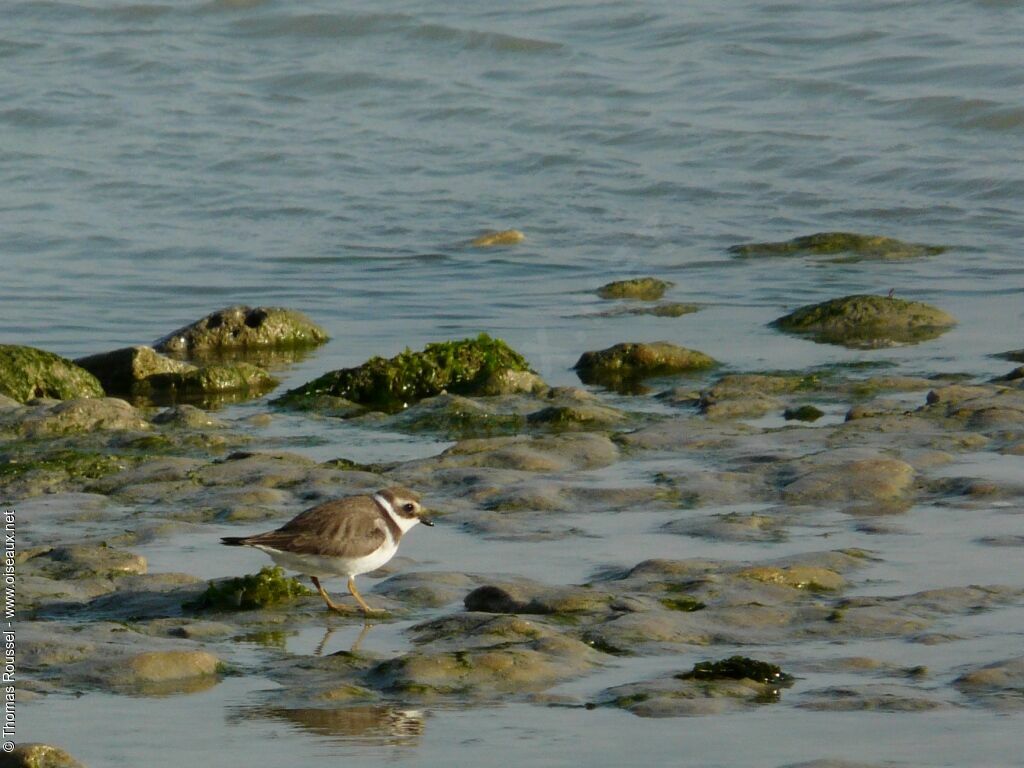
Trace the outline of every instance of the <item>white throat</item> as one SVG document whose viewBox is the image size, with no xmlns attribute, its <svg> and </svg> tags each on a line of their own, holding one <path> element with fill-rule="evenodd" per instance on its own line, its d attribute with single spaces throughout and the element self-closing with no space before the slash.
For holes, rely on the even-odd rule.
<svg viewBox="0 0 1024 768">
<path fill-rule="evenodd" d="M 420 522 L 416 517 L 409 518 L 399 515 L 394 509 L 389 501 L 383 496 L 379 494 L 374 494 L 373 497 L 378 504 L 386 511 L 386 513 L 399 528 L 403 534 Z"/>
</svg>

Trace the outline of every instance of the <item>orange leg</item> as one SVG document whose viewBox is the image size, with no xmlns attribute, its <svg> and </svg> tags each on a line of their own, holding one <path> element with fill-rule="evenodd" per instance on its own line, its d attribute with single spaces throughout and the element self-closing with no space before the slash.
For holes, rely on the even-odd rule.
<svg viewBox="0 0 1024 768">
<path fill-rule="evenodd" d="M 387 612 L 382 609 L 373 609 L 364 601 L 357 589 L 355 584 L 354 577 L 350 577 L 348 581 L 348 587 L 350 592 L 362 609 L 365 615 L 375 614 L 377 615 L 384 614 Z"/>
<path fill-rule="evenodd" d="M 353 610 L 346 607 L 338 605 L 332 601 L 329 595 L 323 587 L 317 577 L 310 576 L 311 581 L 327 605 L 329 609 L 341 614 L 350 614 Z"/>
</svg>

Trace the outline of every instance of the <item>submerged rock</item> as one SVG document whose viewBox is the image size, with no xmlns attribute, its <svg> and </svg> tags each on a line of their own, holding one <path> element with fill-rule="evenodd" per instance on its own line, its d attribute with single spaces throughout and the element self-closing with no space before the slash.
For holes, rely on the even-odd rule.
<svg viewBox="0 0 1024 768">
<path fill-rule="evenodd" d="M 597 289 L 597 295 L 604 299 L 634 299 L 648 301 L 654 301 L 660 299 L 667 288 L 672 287 L 674 283 L 651 277 L 644 277 L 611 282 Z"/>
<path fill-rule="evenodd" d="M 421 352 L 405 351 L 390 359 L 375 357 L 360 366 L 332 371 L 298 388 L 291 390 L 273 402 L 288 406 L 300 406 L 311 399 L 324 396 L 339 398 L 378 410 L 394 412 L 420 400 L 448 391 L 456 394 L 475 395 L 493 391 L 494 379 L 505 371 L 531 372 L 527 361 L 504 342 L 482 333 L 477 338 L 428 344 Z M 536 387 L 536 381 L 531 379 L 529 386 Z"/>
<path fill-rule="evenodd" d="M 946 247 L 903 242 L 892 238 L 843 232 L 822 232 L 785 241 L 742 244 L 730 247 L 729 252 L 740 256 L 751 257 L 762 256 L 829 255 L 846 254 L 849 261 L 870 260 L 896 260 L 941 254 Z"/>
<path fill-rule="evenodd" d="M 738 656 L 719 662 L 703 662 L 696 665 L 691 671 L 649 681 L 614 687 L 602 693 L 598 703 L 623 709 L 641 717 L 672 717 L 717 714 L 779 701 L 781 688 L 792 685 L 793 678 L 785 674 L 775 665 Z"/>
<path fill-rule="evenodd" d="M 701 305 L 677 302 L 664 302 L 647 306 L 621 306 L 586 316 L 593 317 L 613 317 L 647 315 L 658 317 L 679 317 L 700 311 Z"/>
<path fill-rule="evenodd" d="M 472 241 L 471 245 L 475 247 L 488 247 L 514 245 L 525 241 L 525 236 L 521 231 L 513 229 L 500 231 L 494 231 L 482 234 Z"/>
<path fill-rule="evenodd" d="M 650 377 L 705 370 L 718 365 L 717 361 L 704 353 L 675 345 L 668 342 L 621 343 L 603 350 L 584 352 L 574 366 L 577 374 L 584 383 L 601 385 L 616 388 Z"/>
<path fill-rule="evenodd" d="M 93 685 L 120 693 L 151 695 L 164 695 L 176 693 L 187 693 L 205 689 L 215 684 L 222 667 L 221 661 L 213 654 L 196 650 L 162 650 L 139 653 L 125 658 L 117 658 L 83 662 L 68 669 L 68 676 L 71 682 Z"/>
<path fill-rule="evenodd" d="M 322 344 L 329 338 L 325 332 L 301 312 L 284 308 L 266 307 L 232 306 L 215 312 L 191 324 L 178 329 L 157 341 L 154 345 L 156 351 L 182 356 L 215 349 L 231 349 L 255 347 L 304 347 Z"/>
<path fill-rule="evenodd" d="M 8 396 L 21 403 L 38 398 L 50 398 L 63 400 L 82 397 L 102 397 L 105 393 L 98 379 L 85 369 L 66 359 L 52 353 L 26 346 L 0 345 L 0 395 Z"/>
<path fill-rule="evenodd" d="M 852 295 L 802 307 L 772 323 L 776 327 L 786 332 L 809 335 L 815 341 L 840 345 L 852 348 L 874 348 L 901 343 L 911 344 L 935 338 L 957 323 L 955 318 L 941 310 L 923 303 L 872 295 Z"/>
<path fill-rule="evenodd" d="M 1016 657 L 995 662 L 966 672 L 954 681 L 955 687 L 978 704 L 1005 711 L 1024 711 L 1024 657 Z"/>
</svg>

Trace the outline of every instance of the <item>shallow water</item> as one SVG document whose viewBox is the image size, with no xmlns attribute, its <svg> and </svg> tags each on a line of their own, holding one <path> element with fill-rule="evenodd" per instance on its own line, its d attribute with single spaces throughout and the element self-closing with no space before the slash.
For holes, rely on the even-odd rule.
<svg viewBox="0 0 1024 768">
<path fill-rule="evenodd" d="M 485 330 L 510 341 L 551 384 L 578 383 L 570 367 L 581 352 L 621 341 L 664 339 L 703 350 L 735 370 L 790 369 L 866 360 L 892 362 L 891 373 L 996 375 L 1010 367 L 989 355 L 1023 346 L 1024 74 L 1018 53 L 1024 6 L 997 1 L 782 3 L 428 3 L 228 0 L 137 3 L 7 0 L 0 29 L 0 343 L 30 344 L 73 357 L 154 339 L 217 308 L 234 303 L 285 305 L 303 310 L 332 333 L 332 342 L 281 374 L 288 386 L 368 357 Z M 646 761 L 703 765 L 774 765 L 821 757 L 929 766 L 1019 764 L 1019 718 L 966 709 L 913 714 L 819 713 L 781 707 L 696 721 L 646 721 L 623 713 L 520 705 L 429 711 L 418 739 L 332 737 L 284 720 L 237 717 L 273 682 L 231 677 L 213 689 L 182 698 L 50 697 L 19 708 L 24 735 L 62 744 L 90 765 L 236 765 L 254 759 L 285 764 L 340 757 L 376 762 L 505 764 L 511 752 L 528 765 L 621 764 L 642 743 Z M 626 566 L 651 556 L 750 559 L 847 546 L 871 549 L 882 559 L 858 577 L 855 594 L 899 594 L 937 586 L 1021 581 L 1020 549 L 982 547 L 975 539 L 1018 530 L 1019 506 L 979 509 L 920 505 L 898 520 L 905 535 L 871 536 L 839 515 L 814 517 L 778 545 L 725 543 L 659 533 L 658 527 L 680 515 L 639 510 L 595 519 L 562 515 L 556 526 L 585 528 L 590 536 L 527 542 L 486 540 L 452 527 L 417 533 L 409 568 L 528 574 L 551 583 L 578 583 L 607 565 Z M 941 338 L 915 346 L 873 351 L 846 350 L 777 334 L 766 323 L 798 305 L 851 293 L 890 291 L 949 310 L 961 323 Z M 402 460 L 435 454 L 449 443 L 291 415 L 276 417 L 261 439 L 317 459 Z M 904 262 L 836 264 L 805 258 L 735 259 L 724 249 L 747 240 L 779 240 L 823 230 L 851 230 L 949 246 L 944 254 Z M 153 571 L 174 570 L 211 578 L 257 568 L 259 553 L 218 551 L 216 525 L 138 546 Z M 666 298 L 705 304 L 701 312 L 679 318 L 591 316 L 607 306 L 592 291 L 607 280 L 648 274 L 675 281 Z M 1020 652 L 1020 611 L 1005 608 L 956 651 L 982 661 Z M 565 688 L 586 693 L 694 662 L 686 655 L 636 660 L 617 678 L 615 667 Z M 1009 479 L 1024 475 L 1020 457 L 962 456 L 949 475 Z M 826 655 L 875 655 L 914 664 L 923 648 L 894 641 L 816 650 Z M 477 250 L 467 242 L 485 229 L 522 228 L 528 240 L 515 248 Z M 662 468 L 646 459 L 573 479 L 621 484 Z M 398 625 L 368 635 L 385 652 L 403 644 Z M 928 648 L 941 680 L 954 676 L 952 653 Z M 305 630 L 287 641 L 296 652 L 311 652 L 318 641 Z M 226 409 L 240 418 L 265 408 L 258 402 Z M 351 641 L 332 637 L 328 653 Z"/>
</svg>

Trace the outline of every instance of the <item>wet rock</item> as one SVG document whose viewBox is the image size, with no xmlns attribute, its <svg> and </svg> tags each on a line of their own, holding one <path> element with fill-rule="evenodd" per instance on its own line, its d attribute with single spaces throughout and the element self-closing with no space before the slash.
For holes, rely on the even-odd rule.
<svg viewBox="0 0 1024 768">
<path fill-rule="evenodd" d="M 1024 349 L 1020 349 L 1018 350 L 1013 350 L 993 355 L 994 357 L 1011 361 L 1024 363 Z"/>
<path fill-rule="evenodd" d="M 528 642 L 484 648 L 475 648 L 446 652 L 414 652 L 380 664 L 370 672 L 368 679 L 375 687 L 405 695 L 493 695 L 503 693 L 541 690 L 561 681 L 580 676 L 590 670 L 596 661 L 595 652 L 584 643 L 560 636 L 549 636 Z"/>
<path fill-rule="evenodd" d="M 149 376 L 144 383 L 147 387 L 146 392 L 152 396 L 169 397 L 188 397 L 224 393 L 242 393 L 255 397 L 272 389 L 278 385 L 279 381 L 262 368 L 245 362 L 235 362 L 231 364 L 217 365 L 213 364 L 178 372 L 160 373 Z"/>
<path fill-rule="evenodd" d="M 123 430 L 144 431 L 152 428 L 136 409 L 121 399 L 102 397 L 68 399 L 51 407 L 38 409 L 20 424 L 20 431 L 25 437 L 40 438 L 84 432 L 94 432 L 100 430 L 119 431 Z"/>
<path fill-rule="evenodd" d="M 297 579 L 286 576 L 281 567 L 263 567 L 258 574 L 210 582 L 206 590 L 194 601 L 185 606 L 191 610 L 250 610 L 264 608 L 314 594 Z"/>
<path fill-rule="evenodd" d="M 821 232 L 780 242 L 751 243 L 729 247 L 729 251 L 735 255 L 747 257 L 770 256 L 826 255 L 831 256 L 846 254 L 844 261 L 877 260 L 899 260 L 939 254 L 945 251 L 945 247 L 910 243 L 886 237 L 842 232 Z"/>
<path fill-rule="evenodd" d="M 1024 711 L 1024 657 L 1015 657 L 972 669 L 956 679 L 953 684 L 958 690 L 977 704 L 1003 711 Z"/>
<path fill-rule="evenodd" d="M 585 404 L 586 405 L 572 405 L 549 406 L 529 414 L 526 422 L 534 426 L 543 425 L 559 429 L 605 429 L 610 428 L 626 420 L 626 415 L 617 409 L 606 406 Z"/>
<path fill-rule="evenodd" d="M 776 395 L 800 392 L 816 391 L 823 386 L 822 378 L 815 374 L 728 374 L 717 379 L 706 392 L 716 400 L 744 397 L 752 395 Z"/>
<path fill-rule="evenodd" d="M 558 634 L 535 622 L 517 616 L 486 613 L 458 613 L 421 623 L 411 628 L 414 642 L 418 645 L 428 645 L 433 649 L 456 647 L 487 647 L 515 643 L 530 642 L 545 637 L 551 637 Z"/>
<path fill-rule="evenodd" d="M 552 436 L 534 437 L 521 436 L 462 440 L 438 456 L 418 463 L 423 468 L 475 467 L 491 467 L 499 469 L 511 469 L 529 472 L 556 472 L 577 469 L 593 469 L 609 465 L 617 460 L 619 452 L 614 443 L 607 437 L 590 433 L 569 433 Z"/>
<path fill-rule="evenodd" d="M 685 680 L 739 680 L 748 679 L 777 686 L 784 686 L 793 682 L 793 677 L 783 672 L 779 666 L 771 663 L 736 655 L 723 660 L 698 662 L 689 672 L 677 674 L 677 678 Z"/>
<path fill-rule="evenodd" d="M 101 397 L 105 394 L 100 383 L 92 374 L 68 360 L 54 354 L 30 347 L 13 345 L 0 345 L 0 394 L 22 403 L 38 398 L 50 398 L 62 400 L 77 398 Z"/>
<path fill-rule="evenodd" d="M 866 501 L 871 502 L 883 502 L 900 500 L 911 494 L 915 486 L 916 474 L 912 466 L 900 460 L 880 457 L 815 467 L 784 487 L 782 496 L 790 505 L 799 505 L 826 502 Z"/>
<path fill-rule="evenodd" d="M 664 302 L 647 306 L 620 306 L 586 316 L 591 317 L 613 317 L 632 316 L 679 317 L 700 311 L 701 305 L 688 303 L 672 302 Z"/>
<path fill-rule="evenodd" d="M 647 343 L 622 343 L 603 350 L 583 353 L 573 368 L 584 383 L 601 385 L 613 388 L 627 388 L 634 382 L 651 377 L 706 370 L 719 364 L 713 358 L 701 352 L 684 348 L 667 342 Z"/>
<path fill-rule="evenodd" d="M 328 340 L 327 334 L 302 313 L 286 308 L 233 306 L 215 312 L 191 324 L 176 330 L 156 342 L 154 346 L 157 351 L 180 356 L 189 356 L 200 352 L 219 349 L 255 348 L 264 347 L 304 347 L 320 345 Z"/>
<path fill-rule="evenodd" d="M 485 233 L 475 238 L 471 243 L 472 246 L 482 248 L 486 247 L 505 246 L 519 244 L 525 240 L 525 236 L 521 231 L 513 229 L 508 230 L 494 231 Z"/>
<path fill-rule="evenodd" d="M 504 408 L 490 400 L 479 400 L 445 393 L 422 400 L 408 408 L 381 420 L 381 414 L 374 412 L 363 418 L 355 418 L 354 423 L 365 423 L 403 432 L 430 432 L 454 438 L 463 437 L 477 437 L 518 433 L 525 425 L 526 417 L 515 408 Z"/>
<path fill-rule="evenodd" d="M 0 753 L 0 768 L 84 768 L 83 764 L 59 747 L 40 743 L 25 743 L 17 745 L 10 753 Z"/>
<path fill-rule="evenodd" d="M 834 591 L 842 590 L 846 585 L 845 579 L 834 571 L 823 567 L 805 565 L 777 566 L 761 565 L 745 569 L 738 573 L 739 577 L 747 578 L 766 583 L 783 585 L 797 589 L 801 589 L 813 592 Z"/>
<path fill-rule="evenodd" d="M 409 605 L 432 607 L 441 607 L 462 599 L 477 583 L 472 577 L 457 572 L 430 572 L 428 573 L 404 573 L 398 574 L 375 586 L 373 592 Z"/>
<path fill-rule="evenodd" d="M 151 418 L 152 423 L 160 425 L 167 425 L 187 429 L 221 429 L 229 426 L 226 422 L 201 409 L 191 405 L 183 404 L 165 409 Z"/>
<path fill-rule="evenodd" d="M 195 369 L 190 364 L 163 356 L 149 346 L 134 346 L 76 359 L 75 364 L 87 370 L 97 378 L 108 393 L 115 394 L 127 394 L 150 377 L 159 374 L 175 374 Z"/>
<path fill-rule="evenodd" d="M 341 399 L 386 412 L 399 411 L 411 404 L 446 391 L 463 395 L 477 395 L 491 387 L 495 378 L 507 370 L 529 372 L 529 366 L 526 360 L 502 341 L 481 333 L 477 338 L 429 344 L 420 352 L 405 351 L 390 359 L 375 357 L 358 367 L 336 370 L 289 392 L 273 402 L 280 405 L 299 407 L 312 398 L 327 396 Z"/>
<path fill-rule="evenodd" d="M 478 396 L 498 396 L 525 393 L 526 394 L 540 394 L 547 391 L 548 387 L 540 376 L 530 370 L 517 370 L 509 368 L 505 368 L 496 371 L 487 378 L 479 388 Z"/>
<path fill-rule="evenodd" d="M 709 393 L 703 393 L 699 403 L 700 411 L 710 419 L 722 419 L 757 418 L 783 409 L 783 402 L 776 398 L 758 394 L 750 395 L 733 399 L 717 400 Z"/>
<path fill-rule="evenodd" d="M 517 583 L 494 583 L 476 588 L 466 596 L 464 603 L 467 611 L 491 613 L 540 614 L 606 613 L 612 596 L 601 591 L 579 587 L 549 587 L 521 582 Z"/>
<path fill-rule="evenodd" d="M 129 574 L 146 574 L 147 565 L 144 557 L 126 551 L 104 546 L 80 545 L 54 547 L 26 561 L 26 570 L 40 574 L 52 579 L 77 579 L 93 577 L 114 577 Z"/>
<path fill-rule="evenodd" d="M 143 652 L 128 657 L 85 663 L 78 668 L 69 669 L 71 679 L 121 693 L 141 693 L 145 695 L 161 695 L 190 692 L 206 689 L 216 683 L 222 664 L 216 656 L 207 652 L 194 650 L 167 650 Z"/>
<path fill-rule="evenodd" d="M 698 518 L 686 518 L 668 523 L 663 528 L 666 532 L 722 541 L 746 541 L 777 542 L 785 539 L 785 519 L 776 516 L 747 513 L 727 513 Z"/>
<path fill-rule="evenodd" d="M 671 717 L 708 715 L 740 710 L 778 701 L 780 697 L 780 682 L 767 682 L 753 680 L 747 677 L 733 678 L 698 679 L 684 676 L 688 673 L 615 687 L 602 692 L 598 703 L 623 709 L 641 717 Z"/>
<path fill-rule="evenodd" d="M 674 283 L 651 277 L 644 277 L 611 282 L 599 288 L 596 293 L 603 299 L 635 299 L 647 301 L 654 301 L 660 299 L 667 288 L 672 287 Z"/>
<path fill-rule="evenodd" d="M 922 712 L 949 707 L 948 703 L 934 695 L 911 687 L 892 684 L 877 684 L 873 685 L 833 687 L 806 692 L 797 706 L 802 709 L 831 712 L 866 711 L 889 712 Z"/>
<path fill-rule="evenodd" d="M 872 295 L 853 295 L 803 307 L 775 321 L 772 325 L 786 332 L 809 335 L 815 341 L 840 345 L 852 348 L 876 348 L 900 343 L 911 344 L 937 337 L 957 323 L 955 318 L 939 309 L 923 303 Z"/>
<path fill-rule="evenodd" d="M 134 459 L 99 453 L 66 449 L 25 456 L 12 455 L 0 458 L 0 488 L 3 496 L 13 499 L 32 497 L 63 492 L 73 488 L 78 489 L 106 475 L 122 471 L 133 463 Z"/>
</svg>

